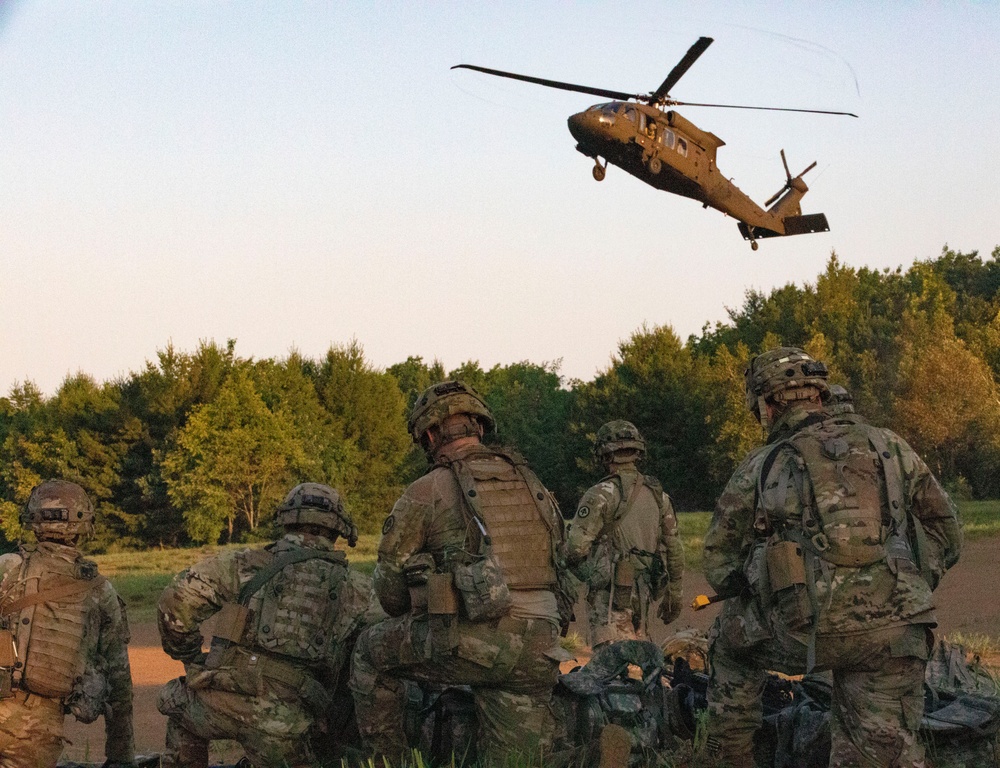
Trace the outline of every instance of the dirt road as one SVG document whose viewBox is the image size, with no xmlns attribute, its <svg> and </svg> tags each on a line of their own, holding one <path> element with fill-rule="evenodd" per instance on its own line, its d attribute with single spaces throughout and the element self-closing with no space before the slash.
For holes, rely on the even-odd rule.
<svg viewBox="0 0 1000 768">
<path fill-rule="evenodd" d="M 939 618 L 939 633 L 982 633 L 1000 640 L 1000 539 L 986 539 L 967 544 L 959 564 L 947 574 L 936 594 Z M 160 685 L 183 672 L 182 666 L 165 655 L 160 648 L 155 625 L 150 623 L 133 626 L 130 656 L 134 686 L 136 746 L 140 753 L 158 752 L 163 748 L 166 719 L 156 710 L 156 697 Z M 103 722 L 83 726 L 70 718 L 66 721 L 66 736 L 70 740 L 63 758 L 81 761 L 101 762 L 104 758 Z M 681 619 L 669 629 L 661 626 L 653 639 L 660 641 L 677 629 L 694 627 L 707 631 L 719 609 L 714 606 L 698 613 L 685 611 Z M 685 599 L 689 602 L 696 594 L 707 592 L 707 586 L 700 574 L 688 574 L 685 579 Z M 233 758 L 217 750 L 212 759 Z M 580 634 L 586 638 L 586 628 L 579 627 Z"/>
</svg>

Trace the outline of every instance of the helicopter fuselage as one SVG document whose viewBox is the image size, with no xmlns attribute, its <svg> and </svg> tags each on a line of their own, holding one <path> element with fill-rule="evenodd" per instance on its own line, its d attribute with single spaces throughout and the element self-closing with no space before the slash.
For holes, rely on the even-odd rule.
<svg viewBox="0 0 1000 768">
<path fill-rule="evenodd" d="M 596 159 L 600 157 L 655 188 L 692 199 L 722 212 L 744 223 L 761 237 L 786 235 L 784 218 L 801 216 L 798 201 L 808 188 L 801 181 L 786 192 L 770 210 L 765 210 L 720 173 L 716 163 L 716 149 L 726 143 L 710 132 L 703 131 L 673 110 L 663 111 L 653 106 L 634 102 L 614 101 L 595 105 L 568 118 L 569 130 L 576 140 L 579 152 Z"/>
</svg>

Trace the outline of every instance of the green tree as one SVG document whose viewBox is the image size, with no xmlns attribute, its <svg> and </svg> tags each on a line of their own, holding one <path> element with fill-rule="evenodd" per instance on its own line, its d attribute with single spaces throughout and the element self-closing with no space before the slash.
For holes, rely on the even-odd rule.
<svg viewBox="0 0 1000 768">
<path fill-rule="evenodd" d="M 338 487 L 346 496 L 349 511 L 363 530 L 372 531 L 377 529 L 402 490 L 400 473 L 412 446 L 406 427 L 406 400 L 393 375 L 375 368 L 368 363 L 359 344 L 353 342 L 349 345 L 332 347 L 318 366 L 316 386 L 320 401 L 330 416 L 332 428 L 340 449 L 343 463 L 337 469 Z"/>
<path fill-rule="evenodd" d="M 231 542 L 238 522 L 249 532 L 255 531 L 273 512 L 288 484 L 291 468 L 304 464 L 302 445 L 295 439 L 294 429 L 285 417 L 269 410 L 246 372 L 237 370 L 228 378 L 213 401 L 196 407 L 177 436 L 174 446 L 165 453 L 161 462 L 170 500 L 181 510 L 188 536 L 195 542 L 216 543 L 225 529 Z"/>
</svg>

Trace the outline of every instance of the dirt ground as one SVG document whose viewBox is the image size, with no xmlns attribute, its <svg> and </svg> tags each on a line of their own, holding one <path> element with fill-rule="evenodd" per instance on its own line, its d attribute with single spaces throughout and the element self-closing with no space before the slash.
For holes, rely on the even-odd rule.
<svg viewBox="0 0 1000 768">
<path fill-rule="evenodd" d="M 1000 539 L 984 539 L 967 544 L 959 564 L 948 573 L 936 593 L 939 621 L 938 634 L 984 634 L 1000 640 Z M 161 650 L 155 624 L 147 623 L 133 626 L 130 656 L 134 687 L 136 748 L 139 754 L 159 752 L 163 747 L 166 720 L 156 709 L 156 697 L 160 685 L 183 672 L 182 666 L 165 655 Z M 69 717 L 66 722 L 67 747 L 63 759 L 93 762 L 104 761 L 103 721 L 83 726 Z M 700 612 L 685 611 L 680 620 L 669 628 L 659 627 L 653 638 L 659 642 L 676 630 L 692 627 L 707 631 L 718 611 L 717 605 Z M 688 603 L 698 594 L 709 590 L 701 574 L 687 574 L 685 580 L 685 598 Z M 221 746 L 213 751 L 213 759 L 234 759 L 232 748 Z M 580 626 L 575 629 L 586 638 L 586 627 Z"/>
</svg>

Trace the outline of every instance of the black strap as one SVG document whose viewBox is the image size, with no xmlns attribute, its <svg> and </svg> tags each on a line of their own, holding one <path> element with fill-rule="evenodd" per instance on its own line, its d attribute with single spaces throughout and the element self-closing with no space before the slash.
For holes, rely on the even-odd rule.
<svg viewBox="0 0 1000 768">
<path fill-rule="evenodd" d="M 274 556 L 273 560 L 265 567 L 260 570 L 247 582 L 241 587 L 238 598 L 240 604 L 246 606 L 253 595 L 263 587 L 269 580 L 286 567 L 293 564 L 313 559 L 322 559 L 335 564 L 346 564 L 346 555 L 340 551 L 329 552 L 306 548 L 297 548 Z"/>
</svg>

